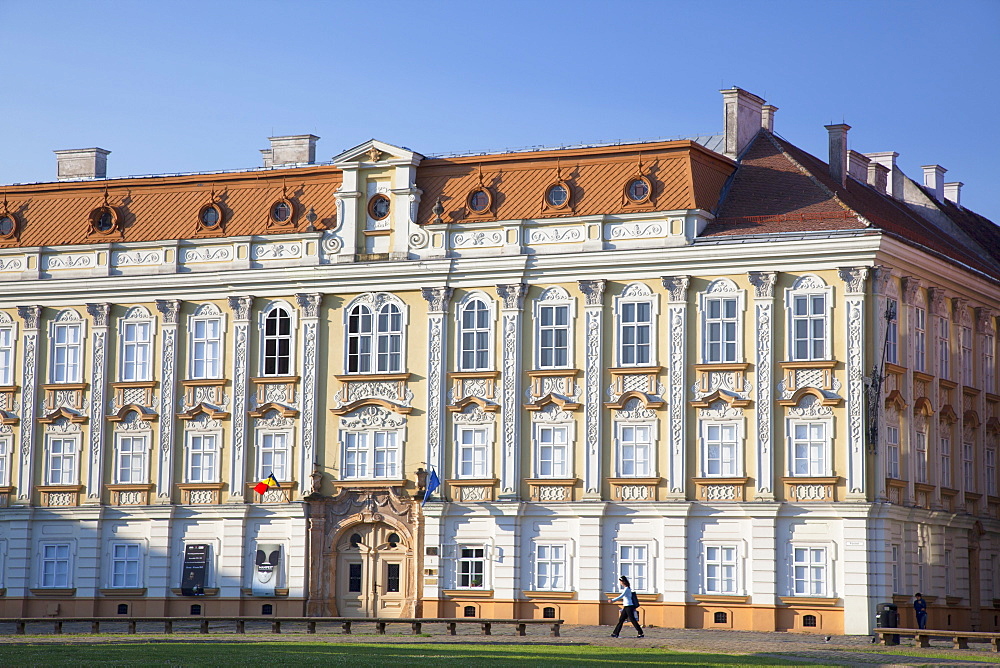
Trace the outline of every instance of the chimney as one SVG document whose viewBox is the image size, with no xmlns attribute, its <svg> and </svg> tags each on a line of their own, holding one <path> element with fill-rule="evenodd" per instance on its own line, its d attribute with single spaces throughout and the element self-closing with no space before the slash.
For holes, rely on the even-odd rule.
<svg viewBox="0 0 1000 668">
<path fill-rule="evenodd" d="M 960 199 L 961 189 L 964 183 L 960 182 L 951 182 L 947 183 L 944 183 L 944 197 L 948 200 L 956 204 L 960 205 Z"/>
<path fill-rule="evenodd" d="M 318 136 L 307 134 L 300 135 L 273 137 L 268 138 L 272 147 L 261 151 L 264 167 L 274 167 L 286 165 L 305 164 L 313 164 L 315 160 L 315 147 Z"/>
<path fill-rule="evenodd" d="M 943 180 L 944 174 L 947 170 L 941 166 L 936 164 L 932 165 L 926 165 L 922 166 L 923 174 L 923 185 L 931 191 L 934 198 L 939 201 L 943 200 L 944 185 Z"/>
<path fill-rule="evenodd" d="M 881 194 L 887 194 L 887 186 L 889 170 L 885 165 L 873 161 L 868 162 L 868 183 Z"/>
<path fill-rule="evenodd" d="M 871 162 L 869 158 L 858 152 L 853 150 L 848 150 L 848 174 L 855 179 L 863 183 L 867 182 L 868 172 L 868 167 Z"/>
<path fill-rule="evenodd" d="M 106 178 L 107 157 L 111 151 L 96 147 L 94 148 L 54 151 L 57 157 L 57 177 L 60 181 L 80 179 L 87 179 Z"/>
<path fill-rule="evenodd" d="M 762 108 L 762 127 L 766 130 L 773 133 L 774 129 L 774 120 L 775 114 L 778 109 L 775 105 L 765 104 Z"/>
<path fill-rule="evenodd" d="M 764 100 L 735 86 L 734 88 L 720 91 L 724 99 L 724 127 L 725 145 L 723 153 L 732 159 L 736 160 L 762 127 L 762 108 Z"/>
<path fill-rule="evenodd" d="M 897 199 L 903 199 L 904 176 L 902 172 L 896 165 L 896 159 L 899 154 L 895 152 L 889 152 L 879 152 L 864 154 L 874 163 L 885 167 L 888 176 L 887 183 L 887 193 Z"/>
<path fill-rule="evenodd" d="M 842 185 L 846 184 L 847 168 L 847 133 L 852 127 L 845 124 L 826 125 L 829 135 L 829 168 L 830 174 L 836 181 Z"/>
</svg>

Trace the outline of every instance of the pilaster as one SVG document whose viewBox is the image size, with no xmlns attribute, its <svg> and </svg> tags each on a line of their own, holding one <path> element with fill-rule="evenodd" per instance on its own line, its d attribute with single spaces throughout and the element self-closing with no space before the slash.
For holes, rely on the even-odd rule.
<svg viewBox="0 0 1000 668">
<path fill-rule="evenodd" d="M 869 267 L 849 267 L 839 269 L 840 278 L 845 282 L 846 332 L 846 346 L 847 354 L 846 365 L 847 387 L 846 408 L 848 423 L 846 433 L 848 460 L 846 501 L 865 501 L 867 496 L 865 434 L 865 410 L 866 390 L 864 374 L 865 364 L 865 296 Z M 884 488 L 884 471 L 876 469 L 876 480 L 881 475 Z M 875 461 L 879 463 L 880 457 L 875 457 Z M 880 492 L 880 499 L 885 495 Z"/>
<path fill-rule="evenodd" d="M 443 445 L 445 441 L 445 430 L 444 409 L 445 399 L 444 368 L 445 364 L 444 351 L 447 344 L 447 320 L 445 316 L 453 291 L 448 287 L 422 287 L 422 295 L 428 303 L 427 331 L 428 359 L 427 386 L 428 390 L 427 411 L 427 444 L 426 459 L 427 465 L 438 472 L 439 478 L 445 477 L 445 455 Z"/>
<path fill-rule="evenodd" d="M 241 499 L 245 496 L 246 468 L 247 397 L 248 385 L 249 343 L 249 320 L 254 297 L 250 296 L 229 296 L 228 301 L 234 315 L 234 348 L 232 374 L 232 390 L 233 396 L 232 413 L 232 451 L 230 459 L 230 477 L 229 494 L 231 498 Z"/>
<path fill-rule="evenodd" d="M 496 291 L 502 302 L 501 313 L 502 322 L 501 329 L 502 342 L 501 349 L 502 368 L 501 379 L 501 433 L 500 500 L 514 501 L 518 499 L 520 480 L 520 422 L 521 408 L 519 404 L 520 390 L 521 324 L 523 301 L 527 291 L 527 285 L 522 283 L 496 285 Z"/>
<path fill-rule="evenodd" d="M 684 500 L 686 493 L 685 440 L 686 427 L 684 398 L 686 359 L 686 328 L 687 294 L 689 283 L 689 276 L 662 277 L 662 283 L 669 293 L 668 306 L 668 361 L 670 434 L 668 439 L 670 444 L 668 492 L 667 500 Z"/>
<path fill-rule="evenodd" d="M 300 436 L 301 448 L 299 483 L 299 493 L 303 495 L 307 493 L 306 481 L 310 479 L 316 457 L 316 433 L 318 365 L 319 321 L 319 312 L 324 295 L 317 293 L 297 293 L 296 299 L 301 311 L 302 331 L 301 344 L 302 384 L 302 411 L 300 423 L 301 432 Z"/>
<path fill-rule="evenodd" d="M 156 492 L 158 499 L 168 503 L 172 495 L 173 473 L 173 461 L 174 427 L 176 410 L 175 391 L 176 386 L 177 334 L 181 300 L 157 300 L 156 305 L 162 316 L 161 330 L 162 334 L 161 369 L 159 430 L 160 450 Z"/>
<path fill-rule="evenodd" d="M 602 457 L 600 446 L 602 409 L 600 393 L 601 380 L 603 368 L 603 296 L 606 285 L 606 280 L 582 280 L 577 282 L 580 290 L 585 296 L 585 332 L 584 395 L 585 399 L 584 420 L 585 446 L 586 450 L 584 480 L 584 500 L 601 500 L 602 473 L 601 469 Z"/>
<path fill-rule="evenodd" d="M 110 303 L 88 303 L 86 307 L 93 320 L 93 327 L 91 333 L 91 372 L 90 395 L 90 461 L 85 492 L 86 503 L 100 503 L 104 460 L 105 390 L 107 363 L 108 332 Z"/>
<path fill-rule="evenodd" d="M 754 305 L 756 325 L 756 410 L 756 453 L 757 481 L 755 499 L 761 501 L 773 501 L 775 497 L 774 490 L 773 418 L 774 402 L 774 290 L 777 276 L 777 272 L 748 272 L 749 280 L 755 289 Z"/>
<path fill-rule="evenodd" d="M 42 306 L 18 306 L 17 310 L 24 323 L 24 328 L 22 337 L 23 345 L 20 434 L 20 462 L 17 479 L 17 503 L 22 504 L 30 504 L 33 481 L 33 466 L 32 447 L 36 431 L 38 371 L 38 354 L 39 332 L 42 310 Z"/>
</svg>

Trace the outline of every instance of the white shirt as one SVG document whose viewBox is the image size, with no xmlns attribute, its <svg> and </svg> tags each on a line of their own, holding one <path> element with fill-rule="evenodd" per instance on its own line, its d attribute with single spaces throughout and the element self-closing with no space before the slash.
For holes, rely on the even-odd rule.
<svg viewBox="0 0 1000 668">
<path fill-rule="evenodd" d="M 618 596 L 610 600 L 610 602 L 618 601 L 619 600 L 623 600 L 624 606 L 633 606 L 632 590 L 627 586 L 622 593 Z"/>
</svg>

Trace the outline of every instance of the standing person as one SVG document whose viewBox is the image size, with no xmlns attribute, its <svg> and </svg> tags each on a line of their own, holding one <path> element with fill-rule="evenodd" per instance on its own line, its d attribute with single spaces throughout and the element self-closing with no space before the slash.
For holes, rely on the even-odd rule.
<svg viewBox="0 0 1000 668">
<path fill-rule="evenodd" d="M 915 594 L 913 605 L 916 616 L 917 624 L 919 629 L 926 629 L 927 614 L 926 609 L 927 605 L 920 592 Z"/>
<path fill-rule="evenodd" d="M 623 575 L 619 580 L 624 589 L 620 595 L 610 600 L 611 602 L 622 600 L 623 606 L 617 625 L 610 637 L 617 638 L 625 621 L 630 621 L 637 631 L 637 638 L 644 638 L 643 630 L 638 622 L 636 613 L 639 603 L 636 594 L 631 590 L 629 581 L 627 577 Z"/>
</svg>

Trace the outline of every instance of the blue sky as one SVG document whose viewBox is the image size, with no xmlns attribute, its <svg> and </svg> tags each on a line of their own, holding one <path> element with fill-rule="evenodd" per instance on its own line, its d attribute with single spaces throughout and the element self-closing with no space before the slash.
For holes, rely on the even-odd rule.
<svg viewBox="0 0 1000 668">
<path fill-rule="evenodd" d="M 739 85 L 778 106 L 775 131 L 805 149 L 826 158 L 826 123 L 848 122 L 850 147 L 863 152 L 897 150 L 903 171 L 919 179 L 921 164 L 939 163 L 949 170 L 945 180 L 965 182 L 961 202 L 1000 223 L 1000 85 L 1000 0 L 695 2 L 550 0 L 487 2 L 410 1 L 350 2 L 0 0 L 2 108 L 0 112 L 0 184 L 54 180 L 54 150 L 98 146 L 111 150 L 109 176 L 256 167 L 270 135 L 312 133 L 320 136 L 318 160 L 374 137 L 429 154 L 718 133 L 721 128 L 721 88 Z"/>
</svg>

